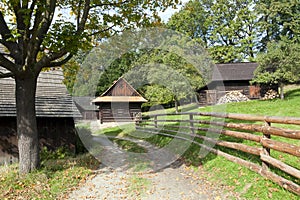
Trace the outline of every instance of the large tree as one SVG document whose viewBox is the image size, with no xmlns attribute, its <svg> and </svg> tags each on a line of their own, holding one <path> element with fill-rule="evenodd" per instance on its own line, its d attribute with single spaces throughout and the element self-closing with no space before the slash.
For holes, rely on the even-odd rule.
<svg viewBox="0 0 300 200">
<path fill-rule="evenodd" d="M 258 24 L 259 26 L 257 34 L 260 39 L 259 47 L 261 51 L 265 51 L 267 47 L 267 43 L 274 41 L 280 41 L 282 37 L 286 37 L 286 38 L 295 40 L 300 43 L 300 0 L 289 0 L 285 1 L 279 0 L 259 0 L 255 5 L 254 9 L 257 14 L 258 20 Z"/>
<path fill-rule="evenodd" d="M 283 38 L 280 42 L 272 42 L 268 43 L 267 48 L 267 52 L 259 55 L 258 58 L 259 67 L 255 70 L 255 77 L 252 82 L 260 83 L 265 84 L 278 84 L 280 87 L 280 95 L 281 99 L 284 99 L 284 85 L 292 83 L 299 82 L 300 80 L 300 63 L 299 59 L 300 55 L 300 43 Z"/>
<path fill-rule="evenodd" d="M 221 0 L 217 1 L 205 0 L 194 0 L 187 3 L 179 12 L 174 14 L 167 23 L 167 27 L 185 33 L 190 37 L 194 39 L 197 39 L 207 48 L 215 62 L 223 63 L 226 62 L 233 62 L 249 60 L 252 61 L 257 50 L 256 47 L 258 39 L 256 34 L 258 25 L 258 19 L 255 12 L 253 10 L 254 4 L 255 6 L 254 0 Z"/>
<path fill-rule="evenodd" d="M 16 84 L 16 102 L 18 143 L 19 155 L 19 169 L 20 173 L 27 173 L 35 169 L 39 166 L 39 154 L 37 125 L 35 111 L 35 95 L 38 75 L 43 68 L 49 68 L 61 65 L 69 61 L 79 48 L 83 48 L 91 39 L 98 40 L 128 28 L 136 27 L 150 24 L 155 21 L 159 21 L 158 11 L 163 10 L 168 6 L 177 4 L 177 0 L 169 0 L 159 1 L 151 0 L 147 1 L 133 0 L 129 1 L 125 0 L 66 0 L 62 1 L 58 0 L 9 0 L 0 2 L 0 44 L 6 48 L 6 52 L 0 52 L 0 65 L 8 71 L 0 73 L 1 77 L 14 77 Z M 66 17 L 66 12 L 70 15 Z"/>
</svg>

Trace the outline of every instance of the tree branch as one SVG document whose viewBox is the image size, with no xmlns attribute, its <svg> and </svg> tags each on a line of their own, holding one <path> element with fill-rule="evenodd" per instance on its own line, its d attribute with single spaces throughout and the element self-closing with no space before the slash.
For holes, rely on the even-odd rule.
<svg viewBox="0 0 300 200">
<path fill-rule="evenodd" d="M 49 55 L 45 55 L 37 62 L 36 67 L 37 71 L 39 71 L 43 68 L 47 67 L 51 67 L 53 65 L 50 63 L 56 63 L 52 61 L 54 61 L 58 59 L 63 57 L 64 56 L 68 53 L 65 49 L 61 50 L 60 52 L 56 52 Z"/>
<path fill-rule="evenodd" d="M 45 67 L 54 67 L 61 66 L 68 62 L 73 56 L 72 54 L 69 54 L 67 57 L 60 61 L 55 62 L 51 62 L 48 66 Z"/>
<path fill-rule="evenodd" d="M 17 58 L 19 50 L 17 43 L 12 41 L 8 41 L 8 39 L 13 37 L 10 30 L 9 29 L 5 20 L 2 12 L 0 10 L 0 35 L 2 36 L 2 40 L 1 42 L 11 53 L 11 55 L 15 58 Z"/>
<path fill-rule="evenodd" d="M 99 34 L 103 32 L 105 32 L 109 30 L 110 30 L 116 26 L 113 25 L 105 29 L 97 31 L 88 35 L 89 36 L 93 36 Z"/>
<path fill-rule="evenodd" d="M 86 0 L 84 6 L 82 17 L 79 23 L 78 25 L 77 23 L 77 33 L 78 35 L 82 34 L 82 33 L 84 30 L 85 25 L 87 20 L 90 9 L 90 0 Z"/>
<path fill-rule="evenodd" d="M 91 10 L 93 8 L 105 6 L 120 6 L 130 2 L 131 1 L 127 0 L 126 1 L 111 3 L 104 3 L 94 4 L 90 6 Z"/>
<path fill-rule="evenodd" d="M 1 53 L 0 56 L 0 66 L 1 66 L 13 73 L 16 74 L 17 71 L 16 70 L 15 64 L 13 63 L 3 55 Z"/>
<path fill-rule="evenodd" d="M 29 52 L 27 53 L 31 54 L 27 57 L 34 59 L 36 58 L 38 53 L 40 49 L 40 46 L 43 40 L 49 29 L 53 19 L 56 5 L 56 0 L 49 0 L 49 4 L 45 5 L 39 4 L 37 9 L 36 10 L 34 22 L 33 27 L 30 31 L 32 35 L 30 40 L 28 44 Z M 28 63 L 33 63 L 36 61 L 34 60 L 28 60 Z M 34 7 L 34 1 L 30 7 Z"/>
<path fill-rule="evenodd" d="M 49 7 L 44 12 L 44 16 L 40 16 L 43 18 L 41 26 L 37 33 L 38 43 L 35 45 L 40 46 L 43 40 L 49 29 L 54 16 L 55 9 L 56 5 L 56 0 L 50 0 L 50 4 L 48 5 Z"/>
</svg>

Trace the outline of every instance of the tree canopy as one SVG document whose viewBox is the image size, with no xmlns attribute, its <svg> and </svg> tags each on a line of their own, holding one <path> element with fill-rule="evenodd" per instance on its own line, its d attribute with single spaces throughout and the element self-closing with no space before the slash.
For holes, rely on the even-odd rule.
<svg viewBox="0 0 300 200">
<path fill-rule="evenodd" d="M 226 0 L 216 1 L 197 0 L 188 2 L 178 13 L 174 14 L 168 22 L 166 27 L 183 32 L 184 32 L 194 39 L 199 39 L 209 52 L 214 61 L 222 63 L 227 62 L 232 62 L 248 60 L 253 60 L 256 51 L 255 47 L 256 39 L 255 34 L 256 28 L 255 26 L 257 22 L 255 14 L 252 10 L 254 5 L 254 1 L 233 0 L 231 1 Z"/>
<path fill-rule="evenodd" d="M 230 62 L 255 61 L 257 53 L 266 51 L 267 43 L 273 41 L 279 41 L 283 37 L 299 42 L 300 30 L 300 4 L 299 0 L 292 1 L 266 0 L 259 1 L 251 0 L 221 0 L 217 1 L 199 0 L 194 0 L 189 2 L 178 12 L 173 15 L 167 23 L 167 27 L 185 33 L 190 37 L 199 40 L 207 48 L 215 62 L 222 63 Z"/>
</svg>

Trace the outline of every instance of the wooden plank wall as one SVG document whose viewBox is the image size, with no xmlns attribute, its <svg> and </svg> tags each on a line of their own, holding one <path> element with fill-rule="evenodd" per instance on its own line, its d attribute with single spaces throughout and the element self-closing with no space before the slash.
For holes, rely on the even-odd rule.
<svg viewBox="0 0 300 200">
<path fill-rule="evenodd" d="M 49 150 L 54 150 L 59 147 L 63 146 L 69 149 L 70 151 L 75 152 L 75 134 L 76 132 L 74 124 L 73 118 L 38 118 L 37 121 L 40 140 L 40 147 L 46 146 Z M 10 164 L 18 161 L 17 133 L 16 132 L 16 119 L 13 117 L 2 117 L 0 120 L 0 165 L 5 164 Z"/>
</svg>

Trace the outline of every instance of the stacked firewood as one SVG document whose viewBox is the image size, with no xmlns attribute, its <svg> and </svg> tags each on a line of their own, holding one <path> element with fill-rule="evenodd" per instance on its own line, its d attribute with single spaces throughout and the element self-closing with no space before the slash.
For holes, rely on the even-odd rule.
<svg viewBox="0 0 300 200">
<path fill-rule="evenodd" d="M 229 92 L 218 100 L 217 104 L 224 104 L 232 102 L 238 102 L 247 101 L 249 100 L 245 95 L 238 91 L 231 91 Z"/>
<path fill-rule="evenodd" d="M 279 95 L 275 90 L 271 89 L 267 91 L 262 99 L 263 100 L 267 100 L 274 99 L 279 97 Z"/>
</svg>

